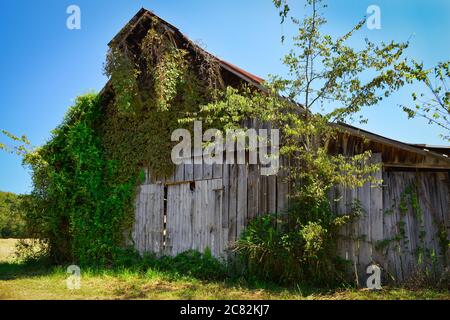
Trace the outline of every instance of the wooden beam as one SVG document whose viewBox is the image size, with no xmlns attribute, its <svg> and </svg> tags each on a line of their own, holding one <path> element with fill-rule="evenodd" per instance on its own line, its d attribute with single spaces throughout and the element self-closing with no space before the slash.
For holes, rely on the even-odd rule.
<svg viewBox="0 0 450 320">
<path fill-rule="evenodd" d="M 417 164 L 397 163 L 383 163 L 383 167 L 388 168 L 396 168 L 401 169 L 399 168 L 410 169 L 430 170 L 437 171 L 449 171 L 450 169 L 450 165 L 443 165 L 445 164 L 440 165 L 422 164 Z"/>
</svg>

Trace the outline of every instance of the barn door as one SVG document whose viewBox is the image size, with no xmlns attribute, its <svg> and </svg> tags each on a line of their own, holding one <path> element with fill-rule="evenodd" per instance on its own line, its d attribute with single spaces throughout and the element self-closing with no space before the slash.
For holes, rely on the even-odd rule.
<svg viewBox="0 0 450 320">
<path fill-rule="evenodd" d="M 167 191 L 167 208 L 166 231 L 165 245 L 167 254 L 175 255 L 181 252 L 192 249 L 202 252 L 209 247 L 215 256 L 219 256 L 225 248 L 226 244 L 225 233 L 222 227 L 223 195 L 223 179 L 211 179 L 173 185 L 169 185 Z"/>
<path fill-rule="evenodd" d="M 134 227 L 132 235 L 135 246 L 139 253 L 149 252 L 160 253 L 163 248 L 164 210 L 164 186 L 161 184 L 152 184 L 150 185 L 141 185 L 137 196 Z"/>
<path fill-rule="evenodd" d="M 225 244 L 224 241 L 222 223 L 223 197 L 223 179 L 214 179 L 212 180 L 202 180 L 196 182 L 193 217 L 192 222 L 193 220 L 193 249 L 203 252 L 206 248 L 210 248 L 214 256 L 218 256 L 222 253 Z"/>
<path fill-rule="evenodd" d="M 170 185 L 167 188 L 167 212 L 166 223 L 165 252 L 170 255 L 175 255 L 192 248 L 192 225 L 193 191 L 190 183 L 182 183 L 184 184 Z"/>
</svg>

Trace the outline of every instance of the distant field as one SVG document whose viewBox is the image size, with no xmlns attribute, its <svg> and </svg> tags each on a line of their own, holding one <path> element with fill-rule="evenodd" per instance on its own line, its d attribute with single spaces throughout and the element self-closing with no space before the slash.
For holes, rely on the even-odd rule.
<svg viewBox="0 0 450 320">
<path fill-rule="evenodd" d="M 67 275 L 64 268 L 47 268 L 37 265 L 25 265 L 13 260 L 12 254 L 16 240 L 0 239 L 0 299 L 162 299 L 335 299 L 443 299 L 450 300 L 450 294 L 446 292 L 439 292 L 432 290 L 421 290 L 415 291 L 393 288 L 375 292 L 353 289 L 330 292 L 309 289 L 297 290 L 289 290 L 277 287 L 270 287 L 251 288 L 236 283 L 216 282 L 208 282 L 151 270 L 140 272 L 125 269 L 118 271 L 103 271 L 81 270 L 81 288 L 77 290 L 68 290 L 66 283 Z"/>
<path fill-rule="evenodd" d="M 8 261 L 12 261 L 14 258 L 14 252 L 15 244 L 16 244 L 18 240 L 16 239 L 0 239 L 0 262 Z"/>
</svg>

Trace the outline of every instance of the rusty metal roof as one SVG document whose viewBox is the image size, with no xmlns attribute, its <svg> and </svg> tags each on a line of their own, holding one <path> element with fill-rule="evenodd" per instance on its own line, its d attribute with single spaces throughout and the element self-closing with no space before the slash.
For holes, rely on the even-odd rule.
<svg viewBox="0 0 450 320">
<path fill-rule="evenodd" d="M 234 65 L 224 60 L 217 58 L 223 67 L 226 67 L 232 69 L 235 73 L 239 74 L 242 78 L 247 78 L 261 85 L 262 84 L 264 83 L 264 79 L 257 76 Z"/>
</svg>

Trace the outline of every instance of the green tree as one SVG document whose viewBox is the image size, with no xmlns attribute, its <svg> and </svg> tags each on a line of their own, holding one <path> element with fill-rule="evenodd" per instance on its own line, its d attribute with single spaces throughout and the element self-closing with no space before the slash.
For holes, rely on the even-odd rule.
<svg viewBox="0 0 450 320">
<path fill-rule="evenodd" d="M 350 121 L 366 122 L 360 112 L 363 108 L 376 105 L 406 83 L 404 69 L 405 61 L 404 52 L 409 44 L 392 42 L 376 44 L 366 39 L 363 47 L 358 49 L 349 45 L 348 41 L 365 25 L 365 19 L 361 20 L 348 32 L 336 38 L 321 31 L 327 23 L 324 13 L 327 7 L 322 0 L 305 0 L 305 10 L 310 14 L 302 20 L 293 17 L 287 0 L 273 0 L 274 4 L 279 11 L 282 23 L 292 22 L 298 31 L 292 40 L 292 48 L 283 60 L 288 70 L 288 77 L 274 76 L 267 84 L 268 91 L 257 99 L 253 93 L 245 96 L 248 101 L 239 103 L 238 111 L 228 106 L 238 100 L 232 93 L 225 98 L 231 102 L 207 106 L 207 111 L 216 110 L 211 118 L 243 120 L 236 116 L 223 117 L 223 114 L 244 110 L 244 117 L 257 117 L 282 130 L 282 145 L 280 152 L 285 164 L 284 169 L 292 186 L 291 197 L 292 205 L 286 218 L 282 221 L 266 217 L 253 222 L 238 243 L 236 249 L 241 254 L 252 273 L 286 282 L 299 281 L 309 281 L 327 283 L 342 281 L 342 266 L 336 252 L 336 241 L 338 228 L 356 216 L 362 211 L 356 200 L 349 209 L 347 215 L 339 217 L 331 209 L 330 189 L 339 184 L 349 188 L 357 187 L 372 179 L 370 174 L 380 167 L 369 164 L 370 151 L 355 155 L 332 154 L 328 148 L 329 142 L 338 137 L 341 131 L 339 123 Z"/>
<path fill-rule="evenodd" d="M 427 119 L 430 124 L 438 125 L 443 131 L 442 138 L 447 141 L 450 141 L 450 67 L 450 61 L 438 63 L 434 68 L 425 69 L 423 63 L 415 62 L 409 65 L 404 65 L 405 78 L 411 83 L 415 82 L 421 84 L 423 88 L 421 91 L 417 91 L 412 94 L 413 103 L 401 106 L 410 119 L 419 116 Z"/>
</svg>

